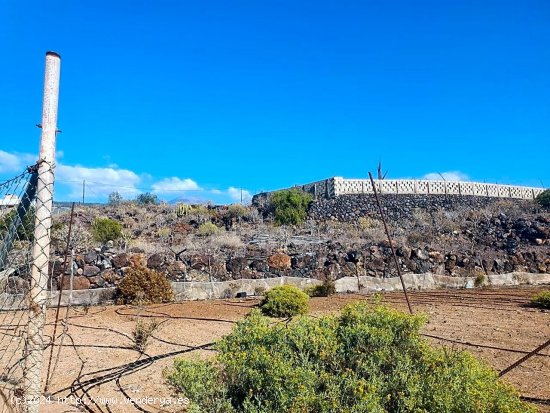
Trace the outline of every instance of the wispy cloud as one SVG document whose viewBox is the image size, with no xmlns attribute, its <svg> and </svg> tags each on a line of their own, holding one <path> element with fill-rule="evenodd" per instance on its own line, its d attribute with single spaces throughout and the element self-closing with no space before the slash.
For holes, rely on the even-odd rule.
<svg viewBox="0 0 550 413">
<path fill-rule="evenodd" d="M 229 187 L 226 192 L 233 201 L 241 201 L 241 197 L 242 198 L 243 202 L 248 202 L 252 199 L 252 195 L 251 194 L 248 190 L 236 188 L 237 187 Z"/>
<path fill-rule="evenodd" d="M 13 173 L 22 172 L 25 167 L 30 165 L 36 162 L 37 157 L 30 154 L 22 153 L 11 153 L 1 150 L 0 151 L 0 173 Z"/>
<path fill-rule="evenodd" d="M 457 181 L 469 181 L 468 175 L 459 171 L 448 171 L 443 173 L 433 172 L 429 173 L 423 176 L 422 179 L 430 180 L 434 180 Z"/>
<path fill-rule="evenodd" d="M 200 191 L 201 189 L 197 183 L 193 180 L 189 178 L 182 179 L 177 177 L 172 177 L 168 178 L 165 178 L 153 184 L 152 187 L 153 192 L 159 194 L 163 194 L 172 192 L 177 191 Z"/>
</svg>

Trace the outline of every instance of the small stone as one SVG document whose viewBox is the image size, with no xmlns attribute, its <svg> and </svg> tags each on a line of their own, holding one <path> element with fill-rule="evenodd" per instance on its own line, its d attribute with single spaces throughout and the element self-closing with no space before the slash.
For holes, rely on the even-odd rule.
<svg viewBox="0 0 550 413">
<path fill-rule="evenodd" d="M 12 276 L 7 279 L 7 285 L 6 292 L 9 294 L 23 294 L 27 292 L 30 288 L 30 282 L 18 276 Z"/>
<path fill-rule="evenodd" d="M 147 263 L 147 267 L 151 269 L 159 269 L 162 267 L 165 262 L 165 257 L 163 254 L 159 253 L 155 253 L 148 258 Z"/>
<path fill-rule="evenodd" d="M 111 259 L 111 264 L 116 268 L 120 268 L 125 267 L 130 265 L 129 255 L 127 253 L 123 253 L 115 256 Z"/>
<path fill-rule="evenodd" d="M 277 253 L 267 258 L 269 259 L 267 261 L 269 267 L 279 270 L 290 269 L 291 267 L 291 257 L 286 254 L 282 253 Z"/>
<path fill-rule="evenodd" d="M 84 290 L 89 289 L 91 285 L 90 281 L 87 277 L 83 276 L 75 276 L 77 277 L 73 277 L 73 290 Z M 63 277 L 63 290 L 69 290 L 70 286 L 70 277 Z"/>
<path fill-rule="evenodd" d="M 83 270 L 83 275 L 87 277 L 92 277 L 96 275 L 101 271 L 97 266 L 89 265 L 85 265 L 84 269 Z"/>
<path fill-rule="evenodd" d="M 94 264 L 98 257 L 98 253 L 94 250 L 92 250 L 90 251 L 84 255 L 84 262 L 87 264 Z"/>
</svg>

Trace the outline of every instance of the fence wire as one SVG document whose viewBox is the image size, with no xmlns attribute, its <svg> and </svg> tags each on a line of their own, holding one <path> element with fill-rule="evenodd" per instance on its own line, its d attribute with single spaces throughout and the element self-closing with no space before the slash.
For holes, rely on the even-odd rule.
<svg viewBox="0 0 550 413">
<path fill-rule="evenodd" d="M 41 243 L 36 239 L 37 227 L 42 226 L 46 231 L 48 241 L 51 222 L 51 216 L 37 218 L 37 188 L 41 187 L 38 164 L 29 168 L 18 176 L 0 184 L 0 413 L 29 412 L 28 403 L 23 402 L 30 395 L 35 395 L 41 384 L 41 376 L 42 351 L 44 347 L 43 336 L 44 302 L 39 299 L 45 294 L 33 282 L 32 272 L 43 272 L 43 268 L 36 268 L 37 244 L 41 249 L 45 244 L 43 238 Z M 52 190 L 51 185 L 41 190 L 49 192 L 47 196 L 41 198 L 52 200 Z M 43 251 L 43 255 L 49 255 L 49 251 Z M 28 328 L 33 325 L 38 328 Z"/>
</svg>

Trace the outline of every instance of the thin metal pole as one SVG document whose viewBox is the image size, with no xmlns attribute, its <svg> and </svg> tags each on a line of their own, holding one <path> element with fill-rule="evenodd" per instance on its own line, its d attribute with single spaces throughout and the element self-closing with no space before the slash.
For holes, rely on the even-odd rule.
<svg viewBox="0 0 550 413">
<path fill-rule="evenodd" d="M 85 192 L 86 182 L 87 181 L 83 180 L 82 187 L 82 204 L 85 204 Z"/>
<path fill-rule="evenodd" d="M 411 306 L 410 302 L 406 288 L 401 272 L 400 267 L 395 251 L 392 240 L 379 199 L 378 194 L 371 172 L 369 172 L 369 176 L 374 193 L 377 204 L 379 211 L 385 230 L 390 246 L 396 267 L 401 283 L 406 300 L 410 314 L 413 314 L 413 310 Z"/>
<path fill-rule="evenodd" d="M 60 70 L 60 56 L 54 52 L 46 52 L 46 58 L 42 118 L 42 127 L 39 162 L 35 218 L 35 225 L 32 255 L 33 263 L 31 273 L 31 284 L 29 294 L 29 320 L 27 328 L 26 347 L 27 354 L 24 373 L 25 397 L 28 402 L 24 404 L 25 413 L 38 413 L 40 408 L 41 382 L 44 347 L 43 331 L 46 317 L 48 269 L 50 252 L 50 235 L 52 216 L 55 153 L 56 141 Z"/>
<path fill-rule="evenodd" d="M 517 367 L 547 347 L 550 346 L 550 339 L 544 343 L 521 358 L 508 367 L 503 370 L 499 373 L 499 377 L 501 377 Z"/>
</svg>

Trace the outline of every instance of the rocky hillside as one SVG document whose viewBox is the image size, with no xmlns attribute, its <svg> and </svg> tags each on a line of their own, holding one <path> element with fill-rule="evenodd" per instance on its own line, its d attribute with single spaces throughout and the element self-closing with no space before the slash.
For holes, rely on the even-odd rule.
<svg viewBox="0 0 550 413">
<path fill-rule="evenodd" d="M 308 220 L 300 226 L 290 227 L 275 226 L 268 210 L 236 205 L 228 207 L 145 205 L 126 203 L 114 206 L 76 207 L 71 243 L 75 256 L 72 266 L 75 290 L 117 285 L 131 266 L 144 265 L 162 272 L 173 281 L 218 281 L 234 279 L 276 277 L 283 275 L 323 279 L 336 279 L 346 276 L 368 275 L 378 277 L 391 277 L 397 275 L 390 248 L 372 200 L 368 197 L 355 196 L 314 202 L 310 207 Z M 404 196 L 386 196 L 382 198 L 402 272 L 424 273 L 429 272 L 454 276 L 476 276 L 482 283 L 484 275 L 517 271 L 539 273 L 550 272 L 550 213 L 539 208 L 532 202 L 491 200 L 480 198 L 461 200 L 439 197 L 408 198 Z M 53 289 L 58 289 L 62 272 L 69 274 L 72 267 L 63 265 L 70 215 L 65 213 L 55 217 L 53 230 L 54 242 L 50 284 Z M 122 231 L 114 239 L 100 242 L 94 224 L 98 218 L 108 218 L 121 224 Z M 20 290 L 28 283 L 24 271 L 12 273 L 9 284 Z M 69 278 L 65 277 L 64 288 L 68 287 Z"/>
</svg>

